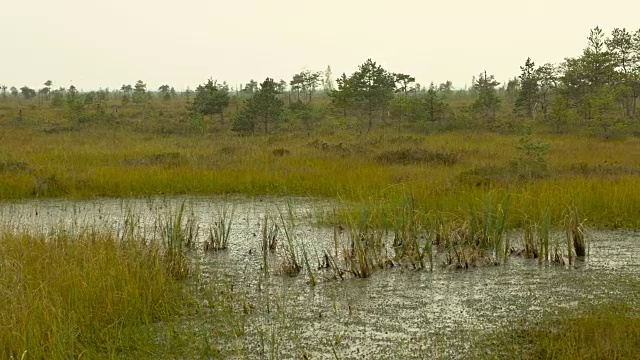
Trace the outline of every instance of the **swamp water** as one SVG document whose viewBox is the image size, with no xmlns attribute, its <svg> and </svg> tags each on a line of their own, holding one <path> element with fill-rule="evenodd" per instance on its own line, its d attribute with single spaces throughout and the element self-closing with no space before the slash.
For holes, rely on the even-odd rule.
<svg viewBox="0 0 640 360">
<path fill-rule="evenodd" d="M 241 197 L 189 197 L 130 199 L 103 199 L 83 201 L 59 200 L 34 200 L 0 203 L 0 222 L 6 229 L 17 228 L 37 232 L 55 230 L 80 231 L 88 227 L 107 228 L 120 233 L 135 219 L 136 232 L 148 238 L 159 238 L 162 219 L 175 213 L 185 203 L 185 218 L 197 223 L 197 242 L 188 254 L 193 260 L 198 286 L 215 288 L 220 283 L 232 284 L 236 311 L 246 311 L 243 333 L 233 344 L 215 344 L 225 347 L 229 355 L 252 358 L 464 358 L 472 343 L 488 333 L 554 314 L 612 300 L 638 302 L 640 266 L 640 234 L 636 232 L 589 231 L 587 237 L 590 248 L 589 257 L 570 266 L 538 265 L 536 261 L 512 256 L 506 265 L 480 267 L 467 270 L 449 270 L 442 268 L 440 258 L 434 262 L 434 270 L 416 270 L 402 265 L 376 271 L 368 278 L 329 279 L 330 272 L 318 269 L 326 252 L 331 254 L 345 246 L 347 235 L 328 228 L 317 226 L 318 217 L 331 212 L 336 202 L 305 198 Z M 288 245 L 284 233 L 291 212 L 296 224 L 287 228 L 297 251 L 304 247 L 317 282 L 314 287 L 309 284 L 310 276 L 304 268 L 298 276 L 279 275 Z M 210 227 L 219 219 L 222 209 L 235 210 L 227 250 L 203 251 Z M 268 255 L 266 272 L 262 249 L 263 223 L 266 217 L 279 225 L 277 249 Z M 204 313 L 202 318 L 188 320 L 188 327 L 212 327 Z"/>
</svg>

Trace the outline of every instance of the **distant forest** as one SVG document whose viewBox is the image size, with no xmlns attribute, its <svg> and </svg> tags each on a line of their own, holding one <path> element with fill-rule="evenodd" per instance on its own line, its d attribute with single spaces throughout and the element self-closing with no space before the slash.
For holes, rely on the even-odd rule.
<svg viewBox="0 0 640 360">
<path fill-rule="evenodd" d="M 169 85 L 162 85 L 156 90 L 148 89 L 144 81 L 122 85 L 120 89 L 83 92 L 72 86 L 55 88 L 51 80 L 46 81 L 41 89 L 0 85 L 0 118 L 24 122 L 63 118 L 76 123 L 122 120 L 129 114 L 148 119 L 172 119 L 189 124 L 218 123 L 242 134 L 267 133 L 295 128 L 309 130 L 327 123 L 338 124 L 358 123 L 363 131 L 377 125 L 402 124 L 417 129 L 435 129 L 482 128 L 504 132 L 516 131 L 524 122 L 540 124 L 555 132 L 583 129 L 607 137 L 639 132 L 638 99 L 640 95 L 640 30 L 633 32 L 616 27 L 608 37 L 600 27 L 591 29 L 581 56 L 567 58 L 560 64 L 537 64 L 530 57 L 524 60 L 518 76 L 501 85 L 490 72 L 483 71 L 474 77 L 471 88 L 455 89 L 451 81 L 422 87 L 411 74 L 398 73 L 385 69 L 371 59 L 366 60 L 355 72 L 334 77 L 329 66 L 323 71 L 302 71 L 287 81 L 268 78 L 259 83 L 253 79 L 234 89 L 226 83 L 210 79 L 191 90 L 177 91 Z"/>
</svg>

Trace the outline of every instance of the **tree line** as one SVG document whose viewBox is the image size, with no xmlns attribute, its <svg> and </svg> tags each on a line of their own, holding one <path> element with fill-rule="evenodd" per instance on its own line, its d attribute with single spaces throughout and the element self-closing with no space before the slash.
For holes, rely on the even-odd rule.
<svg viewBox="0 0 640 360">
<path fill-rule="evenodd" d="M 638 98 L 640 94 L 640 30 L 633 32 L 616 27 L 608 37 L 598 26 L 590 30 L 586 46 L 579 56 L 567 58 L 561 63 L 537 65 L 531 57 L 526 59 L 520 69 L 520 74 L 501 85 L 494 76 L 484 71 L 472 78 L 472 86 L 468 89 L 455 89 L 450 81 L 437 85 L 421 86 L 412 75 L 388 71 L 369 58 L 350 75 L 345 73 L 333 80 L 330 66 L 323 72 L 305 70 L 294 75 L 290 81 L 267 78 L 260 84 L 253 79 L 233 91 L 227 83 L 210 79 L 193 90 L 178 92 L 170 85 L 162 85 L 155 91 L 150 91 L 141 79 L 133 85 L 125 84 L 117 91 L 102 90 L 81 93 L 73 87 L 54 89 L 49 79 L 38 92 L 26 86 L 19 88 L 0 85 L 0 95 L 2 99 L 22 97 L 27 100 L 37 98 L 42 102 L 50 102 L 53 107 L 67 107 L 81 111 L 83 107 L 91 104 L 99 112 L 110 97 L 118 96 L 122 106 L 145 104 L 155 98 L 166 102 L 176 98 L 186 99 L 187 108 L 193 116 L 218 116 L 223 124 L 233 98 L 237 104 L 232 119 L 232 129 L 241 132 L 269 132 L 276 128 L 286 111 L 295 112 L 301 120 L 310 126 L 317 108 L 327 104 L 326 98 L 335 117 L 365 119 L 368 130 L 378 121 L 387 122 L 393 119 L 421 124 L 444 122 L 454 120 L 478 124 L 492 128 L 510 126 L 515 122 L 525 119 L 542 122 L 560 132 L 570 126 L 583 126 L 605 134 L 627 127 L 638 119 Z M 473 100 L 454 109 L 451 104 L 455 97 Z M 325 102 L 313 102 L 319 89 Z"/>
</svg>

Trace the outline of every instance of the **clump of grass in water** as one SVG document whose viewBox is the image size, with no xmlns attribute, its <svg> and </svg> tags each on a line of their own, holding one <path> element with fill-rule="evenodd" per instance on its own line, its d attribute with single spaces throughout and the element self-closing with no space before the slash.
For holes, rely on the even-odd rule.
<svg viewBox="0 0 640 360">
<path fill-rule="evenodd" d="M 301 272 L 303 265 L 307 272 L 309 277 L 309 283 L 314 287 L 317 283 L 316 278 L 309 259 L 309 255 L 304 242 L 298 240 L 295 234 L 296 225 L 295 220 L 295 215 L 293 211 L 293 205 L 287 202 L 287 211 L 285 215 L 279 208 L 278 212 L 281 222 L 281 226 L 285 236 L 286 244 L 284 244 L 284 252 L 283 261 L 280 267 L 283 274 L 291 276 L 296 276 Z"/>
<path fill-rule="evenodd" d="M 388 261 L 387 252 L 383 240 L 383 236 L 382 232 L 372 228 L 369 222 L 369 212 L 367 206 L 360 211 L 360 220 L 358 225 L 352 225 L 349 236 L 350 238 L 350 249 L 343 249 L 343 254 L 347 271 L 357 278 L 365 278 L 370 276 L 375 268 L 384 268 Z"/>
<path fill-rule="evenodd" d="M 572 263 L 574 251 L 577 257 L 582 258 L 587 255 L 587 249 L 584 231 L 584 225 L 585 219 L 580 219 L 577 208 L 574 206 L 570 206 L 565 213 L 564 222 L 567 240 L 567 249 L 570 266 Z"/>
<path fill-rule="evenodd" d="M 539 249 L 538 247 L 539 243 L 536 238 L 536 235 L 538 235 L 538 225 L 533 222 L 532 220 L 525 216 L 522 232 L 524 248 L 518 255 L 521 255 L 527 258 L 542 258 L 539 253 Z"/>
<path fill-rule="evenodd" d="M 449 220 L 441 218 L 437 221 L 435 243 L 446 249 L 445 266 L 453 268 L 466 268 L 490 264 L 506 263 L 510 252 L 510 243 L 508 238 L 504 239 L 507 224 L 509 197 L 505 197 L 501 204 L 495 206 L 491 197 L 487 195 L 481 211 L 469 210 L 465 216 L 459 216 Z M 487 251 L 493 252 L 493 256 L 488 255 Z"/>
<path fill-rule="evenodd" d="M 443 265 L 448 268 L 459 269 L 465 269 L 486 264 L 491 262 L 484 248 L 481 248 L 475 240 L 474 231 L 470 229 L 468 220 L 460 218 L 455 220 L 441 222 L 436 231 L 436 244 L 444 249 L 445 253 L 445 260 Z"/>
<path fill-rule="evenodd" d="M 218 212 L 217 217 L 214 221 L 213 227 L 209 229 L 209 237 L 205 244 L 205 250 L 223 250 L 228 248 L 228 242 L 231 231 L 231 227 L 234 220 L 235 211 L 235 207 L 231 207 L 231 210 L 225 207 L 220 211 Z"/>
<path fill-rule="evenodd" d="M 165 256 L 168 266 L 168 270 L 171 275 L 177 279 L 183 279 L 187 277 L 189 272 L 188 262 L 184 252 L 186 246 L 194 242 L 196 233 L 193 226 L 197 226 L 195 220 L 185 221 L 184 216 L 185 204 L 183 201 L 176 214 L 170 214 L 164 220 L 161 228 L 165 246 Z"/>
<path fill-rule="evenodd" d="M 430 236 L 426 236 L 426 232 L 420 221 L 420 215 L 414 205 L 414 199 L 408 196 L 398 210 L 399 214 L 393 215 L 394 223 L 394 239 L 393 244 L 396 262 L 402 262 L 403 259 L 407 259 L 415 269 L 424 269 L 425 265 L 424 258 L 429 257 L 429 269 L 433 270 L 432 241 Z M 420 236 L 424 238 L 424 244 L 420 245 L 419 240 Z"/>
<path fill-rule="evenodd" d="M 301 271 L 304 265 L 309 277 L 309 284 L 315 287 L 316 283 L 315 273 L 310 265 L 309 257 L 304 243 L 297 238 L 295 234 L 296 229 L 295 216 L 293 212 L 293 207 L 289 202 L 287 205 L 287 213 L 285 214 L 278 208 L 278 213 L 281 221 L 281 225 L 285 238 L 285 243 L 283 247 L 284 251 L 280 267 L 280 271 L 284 274 L 290 276 L 297 276 Z"/>
<path fill-rule="evenodd" d="M 279 227 L 276 221 L 274 221 L 269 215 L 265 215 L 263 219 L 262 234 L 262 246 L 263 252 L 275 252 L 278 242 L 277 238 L 279 231 Z"/>
<path fill-rule="evenodd" d="M 544 260 L 548 260 L 551 256 L 550 251 L 550 246 L 552 223 L 552 219 L 550 210 L 547 206 L 544 210 L 539 228 L 539 235 L 538 233 L 540 254 L 538 258 L 540 264 L 542 264 Z"/>
<path fill-rule="evenodd" d="M 263 218 L 262 229 L 262 239 L 261 246 L 263 258 L 263 271 L 266 276 L 269 272 L 269 254 L 273 253 L 277 250 L 279 228 L 278 223 L 267 214 L 265 214 Z"/>
<path fill-rule="evenodd" d="M 498 263 L 503 262 L 507 262 L 510 248 L 508 238 L 503 242 L 506 229 L 507 221 L 509 210 L 509 196 L 507 195 L 499 205 L 494 209 L 494 203 L 490 194 L 486 197 L 481 218 L 482 220 L 481 225 L 482 231 L 480 241 L 480 246 L 493 248 L 494 254 L 494 262 Z"/>
<path fill-rule="evenodd" d="M 285 236 L 285 242 L 283 245 L 284 252 L 280 269 L 283 274 L 293 276 L 299 274 L 302 269 L 299 258 L 297 254 L 294 236 L 295 227 L 294 216 L 290 205 L 288 209 L 287 217 L 278 209 L 279 216 L 281 221 L 283 232 Z"/>
<path fill-rule="evenodd" d="M 524 248 L 516 254 L 529 258 L 534 258 L 538 259 L 538 263 L 542 264 L 546 261 L 556 261 L 562 258 L 561 254 L 552 256 L 552 250 L 557 253 L 557 249 L 553 249 L 550 247 L 552 226 L 551 221 L 551 213 L 548 207 L 544 209 L 544 210 L 539 223 L 526 216 L 523 222 L 523 238 Z"/>
</svg>

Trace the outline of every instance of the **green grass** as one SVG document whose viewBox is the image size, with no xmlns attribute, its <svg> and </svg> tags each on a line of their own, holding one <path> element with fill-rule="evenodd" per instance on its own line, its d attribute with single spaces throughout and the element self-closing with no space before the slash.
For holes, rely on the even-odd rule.
<svg viewBox="0 0 640 360">
<path fill-rule="evenodd" d="M 437 210 L 461 215 L 470 207 L 482 206 L 487 193 L 492 193 L 495 200 L 510 195 L 510 214 L 526 213 L 533 218 L 548 208 L 554 226 L 562 223 L 566 206 L 575 206 L 588 221 L 587 226 L 602 228 L 640 228 L 640 194 L 637 190 L 640 185 L 640 138 L 612 141 L 566 135 L 540 135 L 551 145 L 548 163 L 549 177 L 524 181 L 512 176 L 509 167 L 510 160 L 517 156 L 518 136 L 460 132 L 422 135 L 380 129 L 363 137 L 346 131 L 322 132 L 315 134 L 285 133 L 268 136 L 240 137 L 223 130 L 213 134 L 151 134 L 105 125 L 93 124 L 74 132 L 53 134 L 43 133 L 38 126 L 26 127 L 5 126 L 0 147 L 0 170 L 3 180 L 0 184 L 0 199 L 39 197 L 89 197 L 104 196 L 121 197 L 162 194 L 278 194 L 335 197 L 351 202 L 374 204 L 402 202 L 408 195 L 415 200 L 416 208 L 423 213 Z M 376 160 L 379 155 L 409 148 L 418 148 L 427 153 L 446 153 L 456 157 L 456 163 L 406 162 L 403 157 L 394 164 L 392 156 L 383 162 Z M 511 216 L 509 227 L 520 226 L 520 216 Z M 273 149 L 286 149 L 289 154 L 273 155 Z"/>
<path fill-rule="evenodd" d="M 121 242 L 109 234 L 89 232 L 70 237 L 63 232 L 50 236 L 4 233 L 0 234 L 0 291 L 4 303 L 0 310 L 0 358 L 55 359 L 81 357 L 148 357 L 157 352 L 160 346 L 155 341 L 150 324 L 169 320 L 181 311 L 186 303 L 181 287 L 170 277 L 163 264 L 160 247 L 132 242 Z"/>
<path fill-rule="evenodd" d="M 375 244 L 377 228 L 395 228 L 406 244 L 406 256 L 424 268 L 424 258 L 432 255 L 432 249 L 418 242 L 414 229 L 444 224 L 444 231 L 469 231 L 472 241 L 492 241 L 496 261 L 511 247 L 501 235 L 507 229 L 529 224 L 538 237 L 530 240 L 549 259 L 559 249 L 547 238 L 552 229 L 568 228 L 572 237 L 564 248 L 576 247 L 582 226 L 601 228 L 640 228 L 640 138 L 630 137 L 612 140 L 569 134 L 560 135 L 539 133 L 534 136 L 550 145 L 545 175 L 522 179 L 511 165 L 518 156 L 518 136 L 479 131 L 428 133 L 409 124 L 378 125 L 365 136 L 344 120 L 329 118 L 314 131 L 302 131 L 291 123 L 292 131 L 244 138 L 230 132 L 229 127 L 207 119 L 197 122 L 187 119 L 183 104 L 167 107 L 124 107 L 116 119 L 76 124 L 68 121 L 60 111 L 26 108 L 24 122 L 16 123 L 10 116 L 13 109 L 0 107 L 0 199 L 59 197 L 123 197 L 165 194 L 278 194 L 330 197 L 342 200 L 336 219 L 342 223 L 361 216 L 361 209 L 367 209 L 366 223 L 354 236 L 353 270 L 365 277 L 375 268 L 384 266 L 380 253 L 368 253 L 360 240 Z M 202 335 L 173 323 L 174 316 L 188 317 L 192 301 L 187 290 L 187 273 L 171 271 L 161 245 L 122 241 L 107 233 L 44 236 L 23 234 L 15 235 L 5 231 L 0 236 L 0 332 L 0 358 L 132 357 L 151 358 L 193 349 L 209 356 L 224 356 L 214 344 L 228 340 L 219 331 L 226 328 L 239 337 L 242 326 L 235 313 L 233 294 L 211 296 L 211 308 L 222 309 L 223 320 L 215 324 L 211 334 Z M 520 351 L 524 358 L 631 358 L 638 353 L 638 311 L 618 306 L 602 306 L 592 311 L 509 331 L 497 340 L 500 348 Z M 188 265 L 182 257 L 182 233 L 191 229 L 181 209 L 168 224 L 167 233 L 179 250 L 180 270 Z M 305 265 L 312 276 L 306 252 L 297 258 L 287 223 L 281 218 L 283 233 L 297 273 Z M 461 265 L 480 255 L 460 243 L 448 247 Z M 328 259 L 337 270 L 337 242 L 334 256 Z M 210 295 L 222 284 L 213 284 Z"/>
<path fill-rule="evenodd" d="M 490 340 L 481 338 L 481 344 L 476 345 L 482 349 L 475 349 L 478 353 L 473 357 L 484 358 L 509 359 L 513 358 L 530 359 L 637 359 L 640 352 L 640 312 L 635 303 L 630 305 L 615 303 L 587 308 L 576 314 L 567 313 L 559 318 L 547 319 L 520 329 L 511 329 L 497 334 Z M 496 346 L 485 346 L 492 343 Z"/>
</svg>

